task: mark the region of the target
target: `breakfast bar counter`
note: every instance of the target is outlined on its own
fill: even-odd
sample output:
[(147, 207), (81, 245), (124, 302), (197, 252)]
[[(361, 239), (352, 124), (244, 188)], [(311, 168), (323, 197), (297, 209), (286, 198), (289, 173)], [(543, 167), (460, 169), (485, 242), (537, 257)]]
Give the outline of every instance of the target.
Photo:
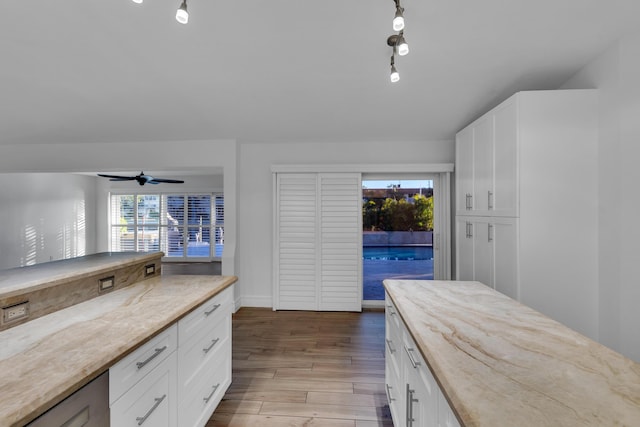
[(188, 314), (194, 309), (232, 285), (238, 279), (234, 276), (163, 276), (159, 275), (57, 311), (0, 332), (0, 426), (21, 426), (35, 418), (104, 372), (137, 348)]
[(640, 426), (640, 364), (505, 296), (478, 282), (385, 280), (384, 284), (391, 307), (396, 310), (460, 424), (464, 426)]

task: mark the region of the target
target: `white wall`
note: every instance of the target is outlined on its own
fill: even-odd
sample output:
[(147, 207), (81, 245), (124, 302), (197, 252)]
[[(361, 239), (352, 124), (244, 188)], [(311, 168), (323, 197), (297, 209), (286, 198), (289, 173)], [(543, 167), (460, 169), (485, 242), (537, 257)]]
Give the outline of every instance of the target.
[(273, 221), (273, 195), (271, 165), (300, 164), (404, 164), (431, 163), (454, 163), (454, 141), (423, 142), (399, 142), (341, 143), (333, 142), (290, 144), (284, 143), (239, 143), (239, 225), (239, 275), (242, 280), (241, 299), (242, 305), (272, 307), (272, 263)]
[(640, 362), (640, 309), (640, 288), (638, 276), (638, 266), (640, 262), (640, 229), (637, 225), (640, 208), (640, 199), (637, 195), (637, 188), (640, 181), (640, 141), (640, 32), (622, 39), (588, 64), (565, 84), (562, 88), (599, 88), (599, 170), (593, 172), (598, 174), (599, 220), (597, 225), (599, 252), (599, 341), (635, 360)]
[[(0, 145), (0, 173), (55, 172), (66, 173), (78, 172), (132, 170), (162, 170), (193, 171), (201, 174), (224, 175), (223, 184), (225, 196), (225, 246), (222, 263), (222, 273), (228, 275), (235, 275), (237, 270), (236, 261), (236, 215), (237, 150), (235, 140), (218, 141), (169, 141), (146, 143), (43, 144)], [(87, 254), (107, 250), (107, 196), (109, 181), (88, 176), (76, 179), (87, 179), (92, 185), (91, 224), (91, 239), (88, 243)], [(38, 187), (45, 183), (25, 181), (25, 185), (22, 189), (26, 199), (22, 201), (23, 209), (27, 210), (42, 203), (43, 198), (66, 197), (62, 192), (64, 185), (57, 186), (53, 181), (47, 183), (51, 185), (50, 190), (38, 191)], [(10, 247), (15, 243), (0, 233), (0, 248)], [(0, 191), (7, 191), (11, 183), (0, 181)], [(219, 181), (211, 182), (211, 191), (218, 190)], [(11, 210), (11, 215), (23, 215), (21, 209)], [(47, 210), (48, 215), (55, 216), (55, 211)], [(46, 234), (56, 230), (40, 230)]]
[(0, 269), (17, 267), (89, 254), (96, 251), (96, 180), (91, 177), (77, 175), (44, 173), (11, 173), (0, 175), (0, 222), (2, 229), (0, 236)]

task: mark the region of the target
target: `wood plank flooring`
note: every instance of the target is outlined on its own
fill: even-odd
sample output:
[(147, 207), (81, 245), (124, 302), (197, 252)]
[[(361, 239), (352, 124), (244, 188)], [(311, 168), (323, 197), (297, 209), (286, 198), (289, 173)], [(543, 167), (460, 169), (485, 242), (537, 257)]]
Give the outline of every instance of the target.
[(393, 427), (384, 387), (384, 313), (380, 311), (366, 311), (362, 313), (334, 312), (275, 311), (259, 308), (241, 308), (233, 317), (233, 379), (230, 387), (206, 427), (245, 427), (249, 426), (272, 427)]

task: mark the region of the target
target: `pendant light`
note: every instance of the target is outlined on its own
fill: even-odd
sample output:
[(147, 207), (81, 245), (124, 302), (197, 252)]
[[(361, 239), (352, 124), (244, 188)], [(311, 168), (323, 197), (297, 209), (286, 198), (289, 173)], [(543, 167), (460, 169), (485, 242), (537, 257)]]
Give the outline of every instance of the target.
[(394, 0), (396, 5), (396, 9), (395, 16), (393, 20), (393, 30), (396, 31), (400, 31), (404, 29), (405, 25), (403, 14), (404, 9), (400, 6), (399, 0)]
[(403, 31), (402, 30), (398, 36), (396, 43), (398, 54), (398, 55), (403, 56), (407, 55), (409, 52), (409, 48), (407, 43), (403, 35)]
[(400, 78), (400, 76), (395, 66), (394, 62), (394, 55), (392, 55), (391, 58), (391, 66), (390, 81), (393, 83), (398, 82)]
[(187, 7), (186, 0), (182, 0), (182, 2), (176, 13), (176, 19), (179, 23), (183, 24), (187, 24), (188, 23), (189, 15), (187, 11)]

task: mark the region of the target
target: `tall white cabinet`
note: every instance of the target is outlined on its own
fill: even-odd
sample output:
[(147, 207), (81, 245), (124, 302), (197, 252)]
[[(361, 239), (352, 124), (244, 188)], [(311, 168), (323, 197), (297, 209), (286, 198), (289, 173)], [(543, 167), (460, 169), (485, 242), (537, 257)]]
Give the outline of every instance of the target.
[(456, 275), (458, 280), (477, 280), (528, 305), (592, 338), (597, 339), (597, 208), (598, 204), (597, 183), (597, 90), (558, 90), (519, 92), (460, 131), (456, 137)]

